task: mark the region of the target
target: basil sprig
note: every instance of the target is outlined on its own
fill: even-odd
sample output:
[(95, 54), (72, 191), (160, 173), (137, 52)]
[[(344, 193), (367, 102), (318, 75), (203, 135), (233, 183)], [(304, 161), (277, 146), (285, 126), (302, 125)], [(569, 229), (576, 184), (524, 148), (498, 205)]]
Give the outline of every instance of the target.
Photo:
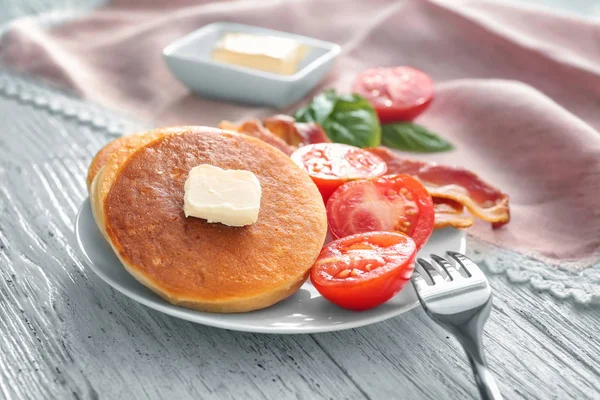
[(426, 153), (447, 151), (454, 149), (453, 145), (433, 132), (420, 125), (408, 122), (388, 124), (382, 125), (382, 144), (388, 147), (405, 151)]
[(293, 117), (299, 122), (315, 122), (321, 125), (330, 139), (334, 142), (347, 144), (362, 148), (379, 146), (381, 139), (381, 127), (376, 112), (369, 102), (361, 96), (356, 94), (350, 94), (338, 95), (335, 90), (330, 89), (314, 97), (310, 103), (296, 112)]

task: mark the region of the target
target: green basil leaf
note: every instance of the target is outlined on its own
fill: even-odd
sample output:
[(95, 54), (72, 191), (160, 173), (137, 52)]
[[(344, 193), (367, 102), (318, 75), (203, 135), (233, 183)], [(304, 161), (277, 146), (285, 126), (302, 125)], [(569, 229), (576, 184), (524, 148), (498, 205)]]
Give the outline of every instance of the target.
[(325, 121), (329, 117), (333, 111), (336, 104), (337, 98), (335, 91), (336, 90), (330, 89), (316, 96), (313, 100), (311, 104), (316, 122), (320, 123)]
[(324, 122), (334, 109), (337, 98), (335, 91), (330, 89), (314, 97), (310, 104), (298, 110), (294, 115), (295, 119), (300, 122), (316, 122), (320, 124)]
[(381, 127), (376, 112), (367, 100), (357, 94), (337, 95), (335, 91), (331, 89), (316, 96), (309, 105), (297, 111), (294, 116), (298, 122), (316, 122), (320, 124), (333, 142), (347, 144), (359, 147), (373, 147), (379, 145), (381, 141)]
[(454, 148), (449, 142), (422, 126), (413, 123), (405, 122), (403, 123), (398, 123), (382, 125), (382, 144), (388, 147), (400, 150), (414, 152), (439, 152), (451, 150)]
[(314, 118), (312, 117), (310, 104), (308, 105), (303, 107), (298, 110), (294, 113), (294, 118), (299, 122), (315, 122)]
[(330, 119), (327, 120), (323, 126), (328, 135), (333, 142), (347, 144), (362, 148), (367, 147), (374, 147), (379, 145), (381, 140), (381, 133), (379, 123), (376, 115), (365, 109), (345, 110), (338, 111), (337, 106)]

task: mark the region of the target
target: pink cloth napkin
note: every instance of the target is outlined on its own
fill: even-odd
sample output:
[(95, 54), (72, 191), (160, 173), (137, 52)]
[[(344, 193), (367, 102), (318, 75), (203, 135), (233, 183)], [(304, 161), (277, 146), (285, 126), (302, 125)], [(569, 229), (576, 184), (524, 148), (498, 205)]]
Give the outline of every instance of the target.
[(557, 265), (583, 268), (600, 259), (600, 126), (600, 66), (600, 24), (541, 11), (522, 9), (479, 1), (443, 1), (439, 0), (383, 1), (315, 0), (200, 2), (189, 0), (166, 1), (116, 0), (110, 6), (49, 30), (28, 19), (16, 21), (0, 43), (0, 57), (5, 65), (72, 88), (85, 98), (150, 119), (158, 125), (177, 124), (217, 124), (221, 119), (236, 120), (269, 115), (275, 111), (205, 100), (195, 96), (171, 76), (161, 58), (161, 49), (172, 41), (208, 23), (218, 21), (234, 21), (299, 33), (339, 43), (344, 49), (336, 65), (317, 91), (330, 86), (347, 92), (355, 75), (370, 66), (411, 65), (427, 72), (438, 82), (436, 100), (418, 121), (443, 135), (456, 145), (457, 151), (425, 156), (406, 155), (467, 167), (511, 196), (512, 222), (497, 231), (480, 222), (469, 231), (479, 238)]

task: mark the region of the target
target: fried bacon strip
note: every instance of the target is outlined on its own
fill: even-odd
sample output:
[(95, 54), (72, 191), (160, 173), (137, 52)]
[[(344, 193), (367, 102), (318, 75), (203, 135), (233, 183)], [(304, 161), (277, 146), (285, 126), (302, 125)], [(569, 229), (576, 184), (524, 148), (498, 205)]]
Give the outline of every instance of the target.
[(258, 138), (268, 143), (289, 155), (298, 147), (307, 144), (331, 142), (320, 125), (316, 123), (297, 123), (294, 118), (286, 115), (276, 115), (266, 118), (262, 123), (257, 120), (248, 120), (243, 122), (238, 125), (228, 121), (223, 121), (217, 126), (221, 129), (234, 131)]
[(299, 146), (316, 143), (331, 142), (322, 127), (316, 123), (302, 123), (296, 122), (294, 118), (290, 116), (280, 114), (267, 118), (263, 121), (264, 125), (267, 129), (290, 145)]
[(437, 229), (450, 226), (456, 228), (467, 228), (473, 225), (474, 221), (470, 215), (465, 214), (463, 205), (453, 200), (437, 197), (433, 197), (433, 201), (435, 217), (435, 228)]
[[(448, 199), (464, 205), (471, 214), (485, 221), (492, 223), (494, 229), (509, 222), (510, 218), (509, 207), (509, 196), (483, 181), (475, 174), (465, 169), (405, 159), (387, 148), (377, 147), (368, 150), (382, 158), (388, 165), (388, 173), (395, 174), (403, 173), (418, 178), (428, 190), (434, 199), (439, 198)], [(436, 212), (436, 227), (438, 216)]]
[(247, 120), (238, 125), (228, 121), (222, 121), (218, 126), (219, 129), (228, 130), (252, 136), (265, 142), (280, 150), (289, 156), (295, 151), (297, 147), (289, 144), (283, 139), (276, 135), (268, 129), (258, 120)]

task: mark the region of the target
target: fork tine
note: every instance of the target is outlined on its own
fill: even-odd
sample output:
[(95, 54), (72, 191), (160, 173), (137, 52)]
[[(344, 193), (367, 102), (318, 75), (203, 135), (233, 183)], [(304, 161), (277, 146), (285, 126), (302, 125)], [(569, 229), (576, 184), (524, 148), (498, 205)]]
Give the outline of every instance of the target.
[(472, 277), (473, 275), (481, 272), (478, 266), (474, 262), (464, 255), (460, 253), (452, 251), (447, 251), (447, 254), (458, 263), (465, 272), (466, 272), (469, 277)]
[(444, 279), (440, 273), (427, 261), (421, 258), (417, 258), (417, 262), (429, 277), (431, 280), (433, 285), (444, 282)]
[(432, 260), (436, 262), (445, 272), (452, 281), (463, 278), (459, 271), (446, 260), (446, 259), (435, 254), (431, 254), (430, 256)]
[(421, 291), (425, 290), (427, 286), (429, 286), (425, 279), (424, 279), (419, 271), (421, 268), (416, 265), (415, 264), (415, 269), (411, 278), (411, 280), (416, 291), (418, 293)]

